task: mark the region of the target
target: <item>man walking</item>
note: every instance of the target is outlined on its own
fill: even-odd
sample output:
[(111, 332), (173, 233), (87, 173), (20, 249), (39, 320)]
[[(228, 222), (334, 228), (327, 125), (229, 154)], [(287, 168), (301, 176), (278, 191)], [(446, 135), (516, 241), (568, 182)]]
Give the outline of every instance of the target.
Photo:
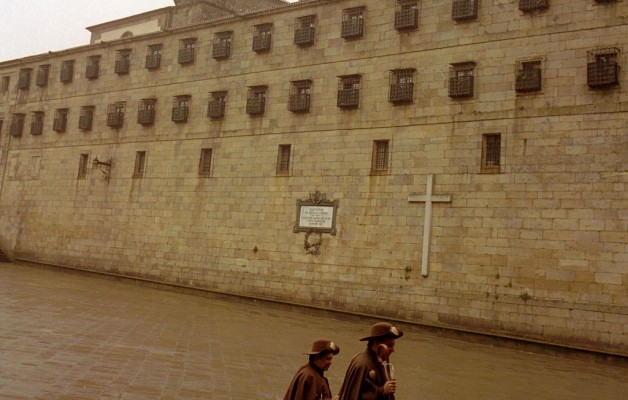
[(333, 357), (339, 353), (340, 349), (334, 342), (323, 339), (313, 341), (311, 352), (305, 353), (309, 355), (309, 362), (303, 366), (296, 372), (284, 397), (284, 400), (318, 400), (323, 399), (328, 400), (332, 400), (332, 395), (327, 378), (324, 376), (324, 372), (328, 370), (332, 363)]

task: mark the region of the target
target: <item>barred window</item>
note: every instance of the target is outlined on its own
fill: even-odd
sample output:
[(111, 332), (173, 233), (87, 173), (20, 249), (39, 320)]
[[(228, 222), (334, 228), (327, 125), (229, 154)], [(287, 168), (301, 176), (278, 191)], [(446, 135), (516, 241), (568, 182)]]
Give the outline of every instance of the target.
[(197, 38), (188, 38), (180, 41), (180, 44), (178, 58), (178, 62), (183, 65), (190, 64), (194, 63), (195, 57), (195, 50)]
[(254, 26), (254, 32), (252, 50), (259, 53), (270, 51), (271, 47), (272, 39), (272, 35), (273, 23), (267, 23), (263, 24)]
[(43, 111), (36, 111), (32, 113), (31, 130), (31, 132), (30, 130), (31, 135), (40, 135), (43, 133), (44, 115), (45, 115)]
[(605, 89), (610, 88), (619, 84), (619, 63), (618, 65), (619, 52), (619, 48), (600, 48), (598, 49), (592, 50), (587, 53), (587, 83), (590, 88), (595, 89)]
[(156, 105), (157, 99), (153, 98), (141, 99), (138, 105), (138, 113), (137, 122), (142, 125), (148, 126), (154, 124), (155, 120), (156, 112)]
[(542, 83), (541, 79), (542, 75), (541, 68), (541, 60), (537, 59), (530, 60), (518, 60), (516, 66), (516, 73), (515, 88), (518, 93), (526, 93), (541, 90)]
[(19, 74), (18, 85), (18, 89), (24, 90), (29, 89), (30, 85), (31, 76), (32, 70), (31, 68), (25, 68), (20, 70)]
[(337, 101), (337, 107), (345, 109), (358, 108), (359, 104), (359, 99), (361, 76), (359, 75), (348, 75), (339, 77)]
[(265, 102), (266, 96), (267, 86), (255, 86), (249, 88), (247, 98), (246, 109), (246, 113), (252, 116), (259, 116), (264, 114), (265, 110)]
[(365, 7), (354, 7), (356, 8), (343, 9), (342, 14), (341, 37), (347, 40), (361, 38), (364, 33), (364, 19)]
[(92, 123), (94, 110), (95, 106), (83, 106), (80, 113), (79, 120), (79, 129), (83, 131), (90, 131), (92, 128)]
[(418, 0), (397, 0), (396, 4), (394, 26), (396, 30), (403, 31), (408, 31), (413, 30), (418, 28)]
[(162, 44), (156, 44), (154, 45), (150, 45), (147, 47), (145, 61), (145, 68), (151, 70), (160, 68), (161, 55), (162, 51)]
[(225, 59), (230, 57), (231, 51), (231, 44), (232, 40), (233, 32), (229, 31), (215, 33), (214, 38), (212, 51), (212, 55), (214, 59)]
[(452, 98), (457, 98), (472, 97), (474, 94), (474, 78), (475, 62), (465, 62), (463, 63), (459, 63), (451, 64), (450, 68), (449, 89), (449, 96)]
[(209, 101), (208, 105), (207, 116), (213, 119), (218, 119), (223, 118), (225, 114), (226, 104), (226, 99), (227, 91), (218, 91), (214, 92), (211, 92)]
[(73, 78), (74, 60), (67, 60), (62, 62), (61, 66), (60, 77), (60, 81), (64, 83), (68, 83), (72, 82)]
[(413, 103), (414, 81), (414, 75), (416, 70), (412, 67), (407, 69), (399, 69), (391, 71), (389, 80), (390, 84), (389, 101), (394, 104)]
[(279, 145), (278, 150), (278, 154), (276, 168), (276, 174), (284, 176), (289, 174), (290, 170), (290, 161), (291, 145), (287, 144)]
[(190, 95), (181, 95), (173, 98), (172, 121), (178, 123), (184, 123), (188, 121), (189, 112), (191, 97)]
[(80, 155), (78, 173), (77, 179), (85, 179), (87, 175), (89, 154), (84, 153)]
[(199, 163), (199, 168), (198, 175), (204, 177), (209, 177), (211, 170), (212, 152), (212, 148), (202, 148), (201, 151)]
[(373, 143), (373, 148), (372, 161), (371, 172), (374, 174), (379, 174), (388, 171), (389, 167), (389, 140), (375, 140)]
[(295, 81), (291, 82), (289, 100), (289, 110), (293, 112), (309, 112), (310, 108), (310, 101), (312, 80), (302, 80), (300, 81)]
[(456, 21), (464, 21), (473, 20), (477, 18), (478, 12), (478, 4), (479, 0), (453, 0), (452, 5), (452, 19)]
[(14, 137), (20, 137), (22, 136), (25, 120), (25, 114), (21, 113), (17, 113), (13, 115), (13, 116), (10, 129), (10, 134)]
[(116, 52), (116, 58), (115, 63), (114, 72), (119, 75), (127, 75), (130, 71), (130, 65), (131, 49), (123, 49)]
[(66, 131), (66, 130), (68, 115), (69, 110), (64, 108), (65, 109), (57, 109), (55, 112), (53, 123), (53, 130), (59, 133), (62, 133)]
[(146, 155), (146, 151), (137, 151), (136, 154), (134, 170), (133, 174), (133, 178), (142, 178), (144, 175), (145, 169)]
[(91, 80), (92, 79), (97, 79), (99, 75), (100, 63), (101, 56), (97, 55), (96, 56), (92, 56), (88, 57), (87, 62), (85, 74), (86, 78)]
[(484, 134), (482, 137), (482, 161), (481, 168), (482, 172), (486, 172), (491, 173), (500, 172), (501, 144), (501, 134)]
[(302, 47), (307, 46), (314, 44), (315, 36), (315, 29), (316, 15), (310, 15), (302, 17), (296, 19), (296, 26), (294, 36), (294, 44)]
[(51, 65), (48, 64), (44, 65), (40, 65), (38, 68), (36, 80), (36, 85), (40, 87), (46, 87), (48, 84), (50, 66)]
[(10, 81), (10, 77), (8, 76), (3, 76), (2, 79), (1, 87), (0, 88), (0, 92), (4, 93), (8, 91), (9, 89)]

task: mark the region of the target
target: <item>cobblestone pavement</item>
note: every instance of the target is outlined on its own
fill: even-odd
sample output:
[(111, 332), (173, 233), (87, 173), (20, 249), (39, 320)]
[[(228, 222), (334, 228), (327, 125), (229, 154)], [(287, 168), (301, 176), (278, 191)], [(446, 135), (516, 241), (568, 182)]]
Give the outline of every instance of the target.
[[(329, 337), (342, 347), (328, 375), (332, 390), (337, 391), (350, 358), (365, 347), (358, 339), (368, 333), (371, 320), (246, 300), (212, 296), (199, 296), (181, 291), (164, 290), (123, 280), (104, 279), (96, 276), (22, 265), (0, 263), (0, 399), (251, 399), (270, 400), (281, 399), (294, 372), (304, 364), (312, 339)], [(598, 363), (530, 353), (438, 336), (403, 325), (406, 335), (398, 341), (393, 359), (399, 384), (397, 400), (430, 399), (625, 399), (628, 392), (628, 368), (621, 364)]]

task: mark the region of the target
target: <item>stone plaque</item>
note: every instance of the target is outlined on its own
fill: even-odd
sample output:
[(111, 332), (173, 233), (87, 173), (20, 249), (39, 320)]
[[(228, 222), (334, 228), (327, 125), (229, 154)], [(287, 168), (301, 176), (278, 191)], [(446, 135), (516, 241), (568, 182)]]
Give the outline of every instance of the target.
[(326, 199), (325, 195), (319, 192), (311, 193), (310, 198), (303, 200), (297, 200), (297, 208), (296, 223), (294, 228), (294, 232), (312, 232), (336, 234), (336, 213), (338, 205), (338, 201), (333, 201)]

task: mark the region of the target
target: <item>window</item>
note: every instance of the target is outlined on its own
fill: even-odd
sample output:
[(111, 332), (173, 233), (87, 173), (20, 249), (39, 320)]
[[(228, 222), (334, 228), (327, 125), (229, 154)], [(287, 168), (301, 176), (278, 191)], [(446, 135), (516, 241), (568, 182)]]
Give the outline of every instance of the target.
[(13, 115), (10, 131), (10, 134), (15, 137), (21, 137), (23, 132), (25, 118), (25, 114), (21, 113), (17, 113)]
[(101, 57), (98, 55), (96, 56), (92, 56), (88, 57), (87, 62), (85, 75), (87, 79), (97, 79), (99, 75), (99, 69), (100, 61)]
[(156, 107), (156, 102), (157, 100), (153, 98), (139, 100), (138, 109), (138, 113), (137, 122), (142, 125), (148, 126), (149, 125), (153, 125), (155, 121)]
[(516, 63), (516, 72), (515, 89), (517, 93), (526, 93), (541, 90), (542, 86), (541, 75), (542, 77), (541, 68), (541, 60), (537, 59), (530, 60), (521, 60)]
[(0, 90), (2, 93), (8, 92), (10, 83), (10, 77), (8, 76), (3, 76), (2, 78), (2, 82)]
[(44, 112), (42, 111), (36, 111), (32, 113), (31, 129), (30, 131), (31, 135), (41, 135), (43, 132), (43, 126)]
[(249, 88), (247, 98), (246, 109), (246, 113), (252, 116), (256, 116), (263, 115), (265, 111), (265, 101), (267, 86), (255, 86)]
[(218, 59), (225, 59), (230, 57), (231, 50), (232, 34), (234, 34), (230, 31), (215, 33), (213, 44), (213, 50), (212, 54), (213, 58)]
[(414, 30), (418, 28), (418, 0), (397, 0), (396, 5), (394, 25), (395, 29), (401, 31)]
[(459, 98), (472, 97), (474, 94), (474, 76), (475, 62), (466, 62), (462, 63), (451, 64), (450, 68), (449, 87), (449, 96), (452, 98)]
[(347, 40), (361, 38), (364, 32), (364, 17), (365, 7), (357, 7), (343, 10), (342, 14), (341, 37)]
[(195, 57), (196, 38), (188, 38), (180, 41), (180, 46), (179, 50), (178, 59), (179, 64), (183, 65), (190, 64), (194, 63)]
[(68, 109), (57, 109), (55, 112), (53, 123), (53, 130), (59, 133), (62, 133), (66, 131), (67, 122), (68, 114)]
[(62, 62), (61, 66), (60, 77), (60, 81), (63, 83), (68, 83), (72, 82), (73, 78), (74, 60), (67, 60)]
[(461, 21), (472, 20), (477, 19), (478, 11), (478, 4), (479, 0), (453, 0), (452, 5), (452, 19), (455, 21)]
[(526, 12), (536, 11), (548, 9), (549, 5), (549, 0), (519, 0), (519, 10)]
[(4, 121), (1, 119), (0, 120), (0, 137), (2, 133), (3, 123)]
[(390, 82), (389, 101), (394, 104), (412, 103), (413, 101), (414, 84), (413, 84), (415, 69), (413, 68), (409, 68), (407, 69), (399, 69), (391, 71), (389, 80)]
[(18, 85), (18, 89), (25, 90), (29, 89), (30, 85), (30, 81), (31, 77), (32, 69), (29, 68), (25, 68), (20, 70), (19, 74)]
[(147, 51), (146, 55), (145, 64), (146, 69), (152, 70), (160, 68), (160, 64), (162, 48), (162, 44), (158, 44), (154, 45), (147, 46)]
[(488, 173), (496, 173), (500, 172), (501, 143), (501, 134), (484, 134), (482, 138), (482, 158), (481, 171)]
[(107, 121), (107, 125), (116, 128), (120, 128), (123, 124), (125, 108), (125, 102), (119, 102), (108, 105)]
[(290, 161), (291, 145), (287, 144), (279, 145), (278, 150), (278, 154), (276, 168), (276, 174), (282, 176), (289, 175), (290, 169)]
[(88, 167), (88, 162), (89, 154), (80, 154), (78, 173), (77, 179), (85, 179), (87, 175)]
[(90, 131), (92, 128), (92, 123), (94, 110), (94, 106), (83, 106), (80, 113), (79, 120), (79, 129), (83, 131)]
[(142, 178), (144, 175), (145, 169), (146, 155), (146, 151), (137, 151), (136, 154), (134, 170), (132, 178)]
[(212, 152), (212, 148), (202, 148), (201, 151), (199, 163), (199, 168), (198, 172), (199, 176), (204, 177), (209, 177), (211, 170)]
[(600, 48), (588, 52), (587, 75), (587, 82), (588, 86), (594, 89), (605, 89), (619, 84), (619, 68), (618, 61), (619, 49), (615, 48)]
[(36, 85), (40, 87), (44, 87), (47, 86), (49, 77), (50, 65), (40, 65), (38, 68), (37, 72), (36, 81)]
[(302, 80), (298, 81), (291, 82), (290, 91), (289, 106), (289, 110), (293, 112), (309, 112), (310, 108), (310, 101), (312, 80)]
[(267, 52), (271, 49), (273, 23), (265, 23), (267, 24), (256, 25), (254, 28), (254, 32), (252, 50), (258, 53)]
[(130, 69), (130, 63), (131, 49), (124, 49), (116, 52), (115, 68), (114, 69), (115, 73), (119, 75), (125, 75), (129, 73)]
[(339, 82), (337, 98), (337, 106), (340, 108), (347, 109), (358, 108), (359, 104), (359, 97), (361, 77), (360, 75), (350, 75), (348, 76), (343, 76), (339, 77)]
[(389, 168), (389, 140), (375, 140), (373, 143), (373, 150), (372, 159), (371, 174), (381, 174), (387, 172)]
[(218, 91), (210, 93), (210, 100), (208, 106), (208, 110), (207, 114), (209, 118), (216, 119), (223, 118), (225, 114), (226, 104), (226, 99), (227, 91)]
[(172, 121), (178, 123), (184, 123), (188, 121), (188, 117), (191, 98), (191, 95), (183, 95), (174, 97), (173, 101), (172, 116)]
[(315, 29), (316, 15), (310, 15), (302, 17), (296, 19), (296, 25), (294, 37), (294, 44), (303, 47), (308, 46), (314, 44), (315, 34)]

